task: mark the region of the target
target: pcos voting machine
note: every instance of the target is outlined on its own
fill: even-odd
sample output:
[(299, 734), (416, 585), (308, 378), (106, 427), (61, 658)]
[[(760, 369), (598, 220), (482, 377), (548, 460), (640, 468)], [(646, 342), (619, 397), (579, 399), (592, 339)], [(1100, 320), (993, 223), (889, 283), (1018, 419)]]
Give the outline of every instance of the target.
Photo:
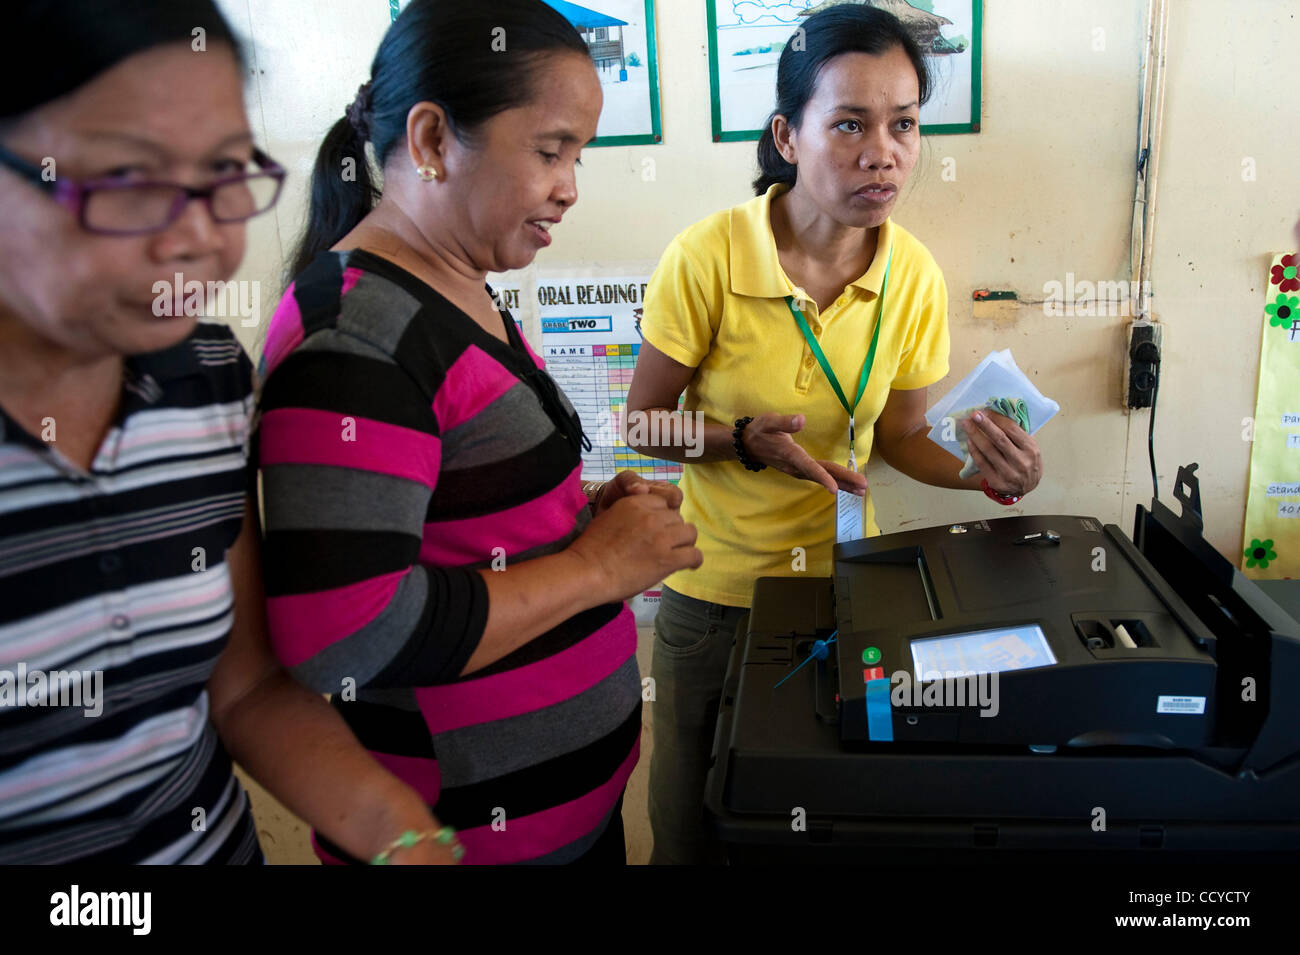
[(1133, 538), (1090, 517), (1024, 516), (916, 530), (836, 545), (830, 579), (764, 578), (757, 581), (751, 611), (738, 627), (720, 708), (705, 802), (711, 822), (735, 862), (1247, 861), (1300, 859), (1300, 624), (1204, 541), (1196, 464), (1180, 468), (1175, 490), (1182, 516), (1158, 502), (1137, 507)]

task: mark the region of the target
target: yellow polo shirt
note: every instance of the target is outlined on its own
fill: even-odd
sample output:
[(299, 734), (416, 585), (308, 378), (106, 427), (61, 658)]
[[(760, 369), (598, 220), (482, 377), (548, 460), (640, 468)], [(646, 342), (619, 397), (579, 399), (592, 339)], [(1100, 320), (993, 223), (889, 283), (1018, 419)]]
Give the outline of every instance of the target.
[[(645, 340), (678, 363), (698, 369), (685, 392), (684, 409), (731, 429), (736, 418), (769, 412), (806, 415), (805, 428), (794, 438), (813, 458), (848, 463), (848, 417), (785, 302), (793, 294), (851, 403), (879, 314), (881, 285), (892, 248), (884, 318), (870, 379), (856, 411), (856, 460), (863, 469), (871, 451), (874, 426), (891, 389), (921, 389), (943, 378), (948, 370), (947, 290), (942, 274), (925, 246), (889, 219), (880, 227), (876, 254), (869, 268), (823, 313), (795, 287), (779, 264), (770, 218), (770, 200), (788, 187), (777, 184), (765, 194), (700, 221), (677, 236), (666, 249), (645, 292), (642, 330)], [(757, 577), (829, 576), (835, 532), (835, 497), (816, 483), (791, 477), (769, 467), (755, 474), (735, 460), (686, 464), (681, 484), (683, 517), (698, 527), (703, 566), (669, 575), (665, 584), (688, 597), (748, 608)], [(879, 535), (869, 491), (864, 504), (864, 531)]]

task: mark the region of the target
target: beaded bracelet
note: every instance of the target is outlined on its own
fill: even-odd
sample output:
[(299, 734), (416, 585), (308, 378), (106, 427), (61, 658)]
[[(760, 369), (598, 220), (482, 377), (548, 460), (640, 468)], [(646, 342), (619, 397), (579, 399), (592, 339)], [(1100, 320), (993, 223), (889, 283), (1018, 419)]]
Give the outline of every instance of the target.
[(733, 443), (737, 457), (747, 470), (759, 472), (768, 466), (764, 463), (756, 462), (748, 455), (743, 442), (743, 433), (748, 424), (754, 420), (752, 416), (736, 419), (733, 433)]
[(448, 825), (436, 830), (429, 829), (418, 832), (409, 829), (390, 843), (370, 860), (370, 865), (388, 865), (391, 854), (401, 848), (411, 848), (424, 841), (432, 839), (443, 845), (451, 845), (453, 858), (459, 863), (466, 851), (456, 838), (456, 830)]

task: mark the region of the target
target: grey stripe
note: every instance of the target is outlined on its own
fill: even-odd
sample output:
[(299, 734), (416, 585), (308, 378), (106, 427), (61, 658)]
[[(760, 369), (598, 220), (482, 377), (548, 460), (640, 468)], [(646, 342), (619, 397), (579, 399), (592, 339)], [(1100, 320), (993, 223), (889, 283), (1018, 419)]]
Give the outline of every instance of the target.
[(443, 470), (451, 471), (487, 465), (519, 455), (537, 446), (551, 436), (556, 428), (529, 386), (519, 381), (471, 419), (443, 433)]
[(375, 345), (334, 328), (326, 328), (312, 334), (294, 349), (294, 353), (320, 351), (353, 355), (376, 360), (396, 367), (396, 363), (391, 355)]
[(291, 670), (293, 677), (321, 694), (341, 692), (345, 677), (355, 680), (357, 686), (363, 686), (384, 669), (414, 636), (414, 631), (428, 596), (428, 578), (424, 568), (416, 565), (400, 582), (389, 604), (369, 623), (346, 637), (319, 651)]
[(433, 738), (443, 788), (466, 786), (513, 772), (577, 750), (598, 740), (617, 729), (639, 703), (641, 690), (637, 661), (634, 655), (609, 676), (576, 696), (532, 712), (436, 734)]
[[(422, 537), (424, 516), (432, 493), (428, 486), (405, 478), (356, 469), (300, 464), (281, 464), (265, 468), (262, 472), (266, 533), (299, 530), (359, 530), (400, 532)], [(302, 493), (304, 487), (312, 488), (310, 496)]]
[(399, 341), (421, 306), (418, 300), (396, 284), (384, 278), (365, 271), (355, 285), (341, 300), (341, 310), (336, 327), (342, 331), (375, 345), (390, 355), (396, 352)]

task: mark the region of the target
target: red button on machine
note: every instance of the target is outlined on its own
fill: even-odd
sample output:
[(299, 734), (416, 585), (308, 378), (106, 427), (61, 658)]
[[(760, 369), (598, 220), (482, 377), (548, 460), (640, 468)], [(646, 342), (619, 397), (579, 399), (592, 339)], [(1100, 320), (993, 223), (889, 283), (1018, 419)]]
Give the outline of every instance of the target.
[(868, 682), (874, 679), (883, 679), (885, 675), (883, 667), (874, 667), (864, 669), (863, 674), (864, 682)]

